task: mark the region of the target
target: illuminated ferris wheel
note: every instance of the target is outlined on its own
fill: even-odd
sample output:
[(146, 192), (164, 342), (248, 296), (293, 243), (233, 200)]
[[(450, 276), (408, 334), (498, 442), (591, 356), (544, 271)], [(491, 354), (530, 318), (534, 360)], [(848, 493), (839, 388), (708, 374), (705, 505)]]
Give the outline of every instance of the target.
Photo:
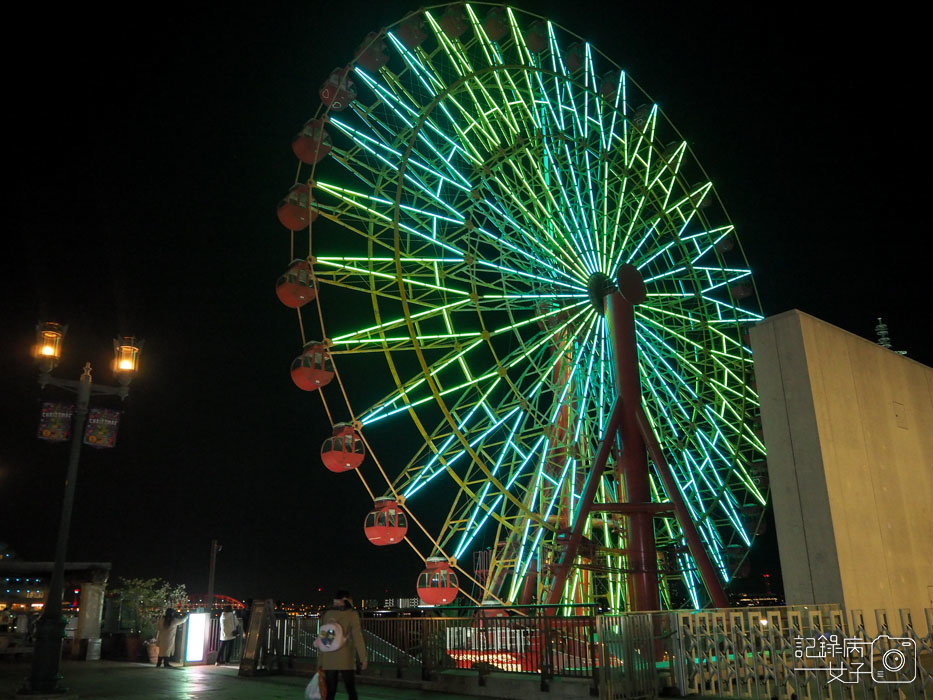
[(333, 471), (355, 470), (375, 502), (364, 529), (374, 545), (412, 546), (427, 563), (416, 587), (426, 603), (447, 604), (460, 592), (476, 602), (596, 602), (617, 610), (724, 601), (722, 589), (746, 556), (768, 496), (760, 480), (765, 448), (756, 432), (757, 398), (750, 386), (752, 364), (743, 329), (760, 318), (748, 265), (711, 183), (678, 132), (625, 72), (585, 41), (541, 17), (499, 5), (457, 3), (421, 10), (364, 39), (350, 64), (334, 70), (320, 90), (321, 107), (292, 143), (299, 160), (296, 183), (279, 205), (279, 219), (291, 231), (290, 266), (276, 288), (281, 301), (297, 310), (303, 349), (291, 367), (295, 384), (322, 397), (335, 435), (322, 446), (323, 462)]

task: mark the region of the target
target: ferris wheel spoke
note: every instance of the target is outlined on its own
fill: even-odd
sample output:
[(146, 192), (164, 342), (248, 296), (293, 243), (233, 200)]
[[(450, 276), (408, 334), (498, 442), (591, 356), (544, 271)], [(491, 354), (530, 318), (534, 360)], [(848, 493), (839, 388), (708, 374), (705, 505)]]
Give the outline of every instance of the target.
[[(515, 136), (518, 132), (514, 117), (503, 110), (499, 101), (492, 96), (480, 76), (496, 72), (484, 70), (480, 74), (464, 52), (459, 42), (450, 41), (435, 23), (433, 24), (445, 54), (449, 59), (458, 76), (455, 82), (469, 97), (469, 102), (476, 109), (469, 109), (464, 101), (450, 92), (439, 104), (453, 124), (456, 123), (447, 108), (448, 102), (468, 125), (467, 129), (456, 128), (462, 140), (472, 144), (469, 133), (477, 134), (487, 154)], [(495, 117), (494, 121), (489, 119), (490, 113)]]
[[(432, 307), (424, 311), (411, 314), (409, 318), (401, 317), (383, 321), (377, 324), (331, 338), (333, 347), (373, 344), (379, 344), (387, 333), (407, 329), (409, 319), (413, 322), (420, 322), (446, 316), (453, 310), (461, 308), (471, 302), (466, 298), (450, 303)], [(406, 336), (406, 340), (410, 340), (410, 337)]]
[[(667, 377), (673, 381), (660, 384), (669, 395), (666, 399), (656, 398), (660, 407), (676, 437), (679, 430), (664, 406), (676, 405), (690, 428), (688, 437), (695, 442), (694, 436), (696, 419), (692, 410), (699, 405), (708, 406), (709, 400), (705, 398), (677, 372), (663, 371), (655, 366), (649, 355), (641, 355), (656, 371), (644, 374), (644, 383), (654, 391), (656, 377)], [(729, 430), (730, 419), (741, 415), (742, 411), (733, 404), (737, 401), (742, 401), (746, 397), (714, 377), (706, 377), (687, 362), (678, 366), (693, 371), (697, 386), (706, 386), (713, 390), (713, 400), (721, 407), (722, 415), (711, 413), (705, 408), (701, 419), (717, 434), (721, 436), (724, 430)], [(671, 369), (665, 357), (657, 348), (655, 343), (668, 345), (649, 329), (644, 330), (653, 337), (654, 342), (643, 342), (641, 346), (657, 356), (659, 361), (663, 363), (665, 370)], [(726, 456), (720, 454), (718, 462), (733, 465), (732, 455)], [(742, 479), (749, 487), (754, 486), (742, 468)], [(672, 388), (672, 384), (686, 394), (681, 400)], [(707, 453), (707, 449), (702, 445), (698, 445), (703, 452)], [(757, 498), (761, 498), (756, 489), (752, 489), (755, 493)], [(712, 463), (717, 461), (707, 454)], [(667, 346), (670, 351), (677, 352)]]
[[(554, 74), (554, 94), (557, 99), (561, 130), (566, 131), (568, 127), (562, 116), (568, 111), (572, 118), (574, 139), (570, 142), (565, 137), (562, 144), (568, 165), (573, 171), (586, 176), (586, 187), (581, 190), (579, 177), (573, 179), (573, 184), (576, 203), (575, 207), (581, 212), (581, 231), (588, 243), (595, 269), (599, 269), (599, 246), (600, 236), (595, 235), (598, 230), (597, 215), (597, 207), (594, 197), (593, 171), (598, 162), (597, 154), (591, 152), (589, 141), (590, 124), (588, 115), (589, 103), (589, 93), (586, 87), (575, 94), (575, 85), (568, 80), (560, 80), (557, 76), (569, 77), (569, 73), (562, 59), (560, 50), (552, 24), (548, 25)], [(584, 112), (582, 117), (577, 107), (577, 96), (582, 99)], [(559, 177), (559, 172), (554, 163), (555, 175)], [(572, 153), (570, 143), (574, 144)]]
[[(659, 395), (656, 383), (647, 380), (652, 373), (644, 373), (647, 386), (654, 397), (656, 409), (654, 423), (660, 427), (658, 416), (662, 415), (670, 430), (660, 432), (660, 436), (670, 435), (665, 441), (670, 442), (679, 437), (686, 438), (683, 446), (670, 454), (667, 459), (676, 463), (675, 455), (682, 454), (684, 459), (692, 465), (688, 472), (697, 475), (705, 482), (708, 490), (723, 509), (725, 515), (737, 526), (737, 531), (742, 532), (737, 514), (728, 499), (723, 500), (723, 492), (727, 489), (716, 468), (717, 463), (731, 463), (726, 456), (712, 449), (696, 436), (705, 434), (697, 431), (690, 420), (691, 416), (680, 403), (681, 397), (666, 383), (658, 383), (666, 392), (666, 396)], [(679, 408), (684, 422), (689, 426), (686, 430), (670, 415), (669, 409), (672, 404)], [(690, 387), (688, 400), (691, 407), (696, 404), (697, 394)], [(712, 474), (718, 485), (715, 486), (708, 481), (708, 474)], [(699, 500), (704, 501), (700, 488), (695, 492)], [(691, 448), (699, 452), (699, 462), (693, 455)], [(649, 364), (653, 364), (650, 359), (646, 358)]]
[[(568, 141), (574, 140), (572, 135), (568, 138), (563, 133), (565, 128), (560, 93), (555, 96), (558, 101), (556, 108), (552, 103), (543, 78), (539, 72), (535, 76), (539, 89), (537, 97), (548, 105), (550, 113), (555, 122), (550, 128), (557, 132), (543, 138), (543, 150), (547, 157), (548, 168), (547, 175), (555, 179), (559, 186), (564, 205), (557, 203), (551, 195), (551, 187), (538, 165), (538, 159), (525, 149), (526, 156), (531, 168), (537, 173), (541, 192), (547, 196), (551, 203), (551, 209), (560, 213), (566, 212), (571, 222), (563, 221), (577, 241), (580, 252), (587, 259), (591, 273), (599, 268), (595, 258), (592, 244), (588, 245), (582, 242), (592, 240), (592, 232), (589, 228), (587, 210), (590, 206), (581, 192), (577, 178), (572, 177), (567, 181), (566, 173), (584, 170), (572, 155)], [(579, 118), (576, 114), (575, 107), (571, 101), (571, 109), (577, 123)], [(516, 164), (510, 161), (511, 168), (516, 169)], [(579, 219), (574, 213), (579, 210)], [(553, 141), (553, 148), (549, 145), (549, 141)]]
[[(426, 479), (419, 486), (412, 485), (407, 487), (404, 492), (406, 498), (411, 496), (416, 488), (420, 489), (439, 472), (433, 471), (435, 463), (439, 458), (447, 469), (464, 454), (465, 450), (456, 445), (454, 438), (460, 436), (465, 448), (473, 448), (477, 447), (477, 442), (466, 442), (471, 431), (461, 425), (443, 442), (442, 449), (432, 457), (422, 471), (412, 480), (416, 485), (420, 479)], [(545, 384), (554, 366), (561, 359), (559, 354), (556, 359), (537, 372), (537, 376), (532, 375), (532, 379), (537, 379), (534, 388), (525, 387), (523, 392), (518, 396), (526, 396), (530, 399), (535, 399), (538, 393)], [(553, 413), (550, 417), (550, 422), (554, 420), (556, 413), (565, 402), (567, 391), (571, 385), (569, 380), (564, 387), (564, 391), (557, 402), (557, 408), (552, 409)], [(498, 383), (501, 377), (494, 373), (490, 373), (481, 379), (487, 378), (492, 380), (492, 387), (487, 391), (482, 391), (482, 400), (484, 404), (489, 393)], [(488, 433), (481, 422), (474, 421), (474, 432), (481, 432), (480, 442)], [(445, 461), (441, 457), (443, 450), (452, 449), (457, 453)], [(573, 368), (570, 375), (571, 379), (578, 369), (572, 362)], [(471, 408), (469, 416), (473, 416), (475, 408)], [(592, 326), (587, 333), (587, 341), (592, 330)], [(487, 469), (480, 467), (488, 477)], [(475, 389), (480, 390), (478, 384)]]
[[(410, 156), (406, 162), (413, 167), (405, 171), (401, 182), (406, 198), (405, 210), (426, 213), (433, 218), (432, 229), (441, 221), (462, 223), (467, 219), (462, 212), (469, 206), (466, 187), (419, 160), (416, 156)], [(394, 192), (399, 183), (399, 178), (396, 174), (402, 163), (401, 155), (393, 150), (378, 149), (378, 145), (370, 145), (361, 132), (341, 124), (341, 130), (355, 140), (357, 147), (352, 150), (334, 148), (332, 152), (334, 159), (375, 190), (388, 194)], [(443, 199), (434, 192), (446, 188), (458, 189), (463, 196)], [(442, 209), (436, 214), (429, 213), (432, 208)], [(384, 174), (386, 166), (391, 169), (389, 177)]]
[[(503, 77), (503, 72), (507, 80), (510, 74), (498, 69), (492, 73), (493, 78), (500, 100), (497, 100), (490, 95), (486, 95), (488, 100), (494, 107), (508, 126), (508, 130), (515, 134), (520, 132), (519, 119), (512, 108), (514, 104), (517, 108), (516, 96), (525, 109), (526, 116), (531, 115), (520, 96), (514, 83), (509, 81), (511, 89), (507, 91)], [(466, 10), (477, 40), (481, 47), (487, 66), (505, 66), (499, 49), (488, 37), (479, 19), (470, 5), (466, 5)]]
[[(428, 382), (428, 377), (436, 384), (441, 381), (440, 373), (461, 358), (467, 359), (468, 352), (482, 347), (486, 341), (482, 337), (472, 341), (464, 348), (444, 356), (428, 367), (427, 376), (415, 376), (399, 387), (398, 391), (385, 397), (370, 409), (360, 414), (360, 420), (365, 425), (391, 417), (420, 405), (430, 403), (434, 398), (434, 391)], [(516, 350), (502, 359), (499, 366), (507, 370), (518, 371), (528, 362), (534, 362), (534, 353), (547, 345), (550, 337), (543, 334), (538, 340), (530, 345)], [(491, 369), (483, 373), (468, 377), (455, 384), (437, 389), (437, 398), (453, 396), (468, 389), (489, 381), (497, 382), (501, 377), (498, 369)], [(490, 340), (513, 332), (518, 328), (529, 325), (556, 313), (551, 312), (517, 323), (499, 327), (488, 332)], [(562, 324), (558, 329), (563, 329), (580, 320), (586, 314), (593, 315), (593, 310), (583, 309)], [(420, 389), (424, 394), (419, 396), (415, 389)], [(531, 397), (538, 391), (536, 387)], [(538, 376), (539, 383), (544, 379)]]
[[(397, 80), (385, 83), (370, 75), (365, 71), (357, 67), (354, 72), (361, 78), (362, 82), (372, 90), (383, 105), (411, 131), (416, 131), (424, 144), (429, 148), (438, 152), (440, 147), (429, 139), (425, 132), (430, 132), (448, 147), (456, 151), (469, 160), (470, 156), (457, 141), (449, 136), (430, 119), (424, 118), (421, 110), (410, 101), (410, 96), (401, 91), (397, 91), (399, 84)], [(416, 129), (417, 125), (422, 119), (426, 129)]]
[[(530, 227), (518, 222), (522, 215), (508, 212), (502, 202), (482, 198), (481, 203), (485, 214), (501, 235), (497, 236), (481, 226), (476, 227), (483, 235), (494, 240), (500, 252), (507, 255), (511, 252), (521, 256), (526, 262), (544, 269), (549, 269), (566, 280), (579, 282), (586, 279), (586, 271), (582, 264), (573, 256), (569, 255), (551, 235), (547, 227), (541, 227), (537, 221), (533, 221)], [(549, 249), (534, 234), (535, 229), (554, 244)], [(510, 243), (506, 240), (510, 233), (517, 234), (518, 243)], [(495, 193), (490, 192), (490, 196), (497, 200)], [(550, 256), (550, 262), (544, 262)]]
[[(465, 439), (460, 431), (468, 425), (479, 407), (485, 404), (485, 400), (494, 387), (494, 383), (482, 400), (472, 407), (460, 424), (458, 431), (448, 437), (440, 448), (424, 467), (414, 470), (414, 476), (402, 491), (402, 485), (398, 484), (394, 487), (396, 491), (401, 491), (408, 500), (438, 475), (444, 473), (448, 474), (460, 487), (461, 493), (466, 493), (474, 502), (478, 499), (476, 491), (488, 485), (496, 489), (504, 500), (511, 502), (512, 506), (522, 508), (522, 504), (508, 488), (504, 487), (497, 475), (491, 473), (472, 448), (493, 431), (499, 428), (519, 408), (516, 407), (502, 418), (497, 419), (491, 427), (479, 426), (486, 429), (463, 450), (458, 450), (448, 459), (444, 453), (449, 447), (455, 437), (459, 437), (461, 442)], [(460, 475), (455, 468), (455, 464), (464, 454), (468, 454), (472, 464), (478, 466), (487, 477), (483, 480), (474, 480), (469, 482)], [(448, 515), (448, 521), (443, 528), (440, 539), (445, 542), (449, 539), (449, 533), (451, 529), (451, 519)], [(534, 522), (540, 522), (540, 518), (535, 514), (530, 512), (525, 514)], [(504, 517), (491, 510), (488, 513), (502, 523)], [(452, 514), (457, 509), (452, 508)], [(455, 520), (454, 527), (459, 522)]]
[[(527, 179), (521, 176), (509, 177), (504, 171), (499, 174), (491, 176), (487, 181), (487, 189), (503, 210), (509, 204), (513, 211), (509, 214), (511, 219), (525, 221), (527, 225), (520, 225), (518, 230), (535, 232), (551, 242), (553, 254), (566, 259), (582, 279), (586, 279), (592, 270), (587, 267), (590, 263), (583, 258), (584, 247), (571, 233), (568, 239), (563, 231), (570, 231), (572, 227), (560, 211), (559, 206), (548, 189), (542, 188), (540, 193), (532, 189)], [(516, 168), (515, 164), (509, 161), (509, 168)], [(544, 206), (547, 201), (551, 201), (551, 206)], [(519, 175), (514, 170), (512, 175)]]

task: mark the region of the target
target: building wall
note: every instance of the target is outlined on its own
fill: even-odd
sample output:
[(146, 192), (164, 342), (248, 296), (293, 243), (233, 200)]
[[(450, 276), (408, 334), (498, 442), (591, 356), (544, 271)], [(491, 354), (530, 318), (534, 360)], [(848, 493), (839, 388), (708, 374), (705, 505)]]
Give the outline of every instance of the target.
[(933, 607), (933, 369), (801, 312), (794, 310), (767, 319), (751, 330), (764, 436), (768, 451), (768, 467), (787, 604), (841, 603), (847, 611), (860, 610), (873, 622), (876, 608), (896, 616), (901, 608), (910, 608), (919, 626), (924, 608)]

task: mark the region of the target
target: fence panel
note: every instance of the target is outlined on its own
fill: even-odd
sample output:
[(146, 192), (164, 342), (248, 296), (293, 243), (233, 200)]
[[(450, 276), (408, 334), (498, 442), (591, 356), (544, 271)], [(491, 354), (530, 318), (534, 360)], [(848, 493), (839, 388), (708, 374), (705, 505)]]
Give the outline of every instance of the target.
[[(695, 694), (721, 698), (795, 698), (799, 700), (933, 700), (933, 610), (925, 610), (924, 630), (918, 630), (909, 610), (900, 610), (897, 619), (883, 611), (876, 611), (874, 625), (869, 625), (861, 611), (852, 611), (850, 625), (839, 606), (821, 605), (755, 609), (736, 609), (720, 611), (681, 611), (669, 613), (673, 633), (665, 643), (665, 655), (671, 659), (672, 682), (682, 694)], [(879, 631), (872, 637), (866, 629)]]
[(652, 613), (633, 613), (624, 615), (606, 615), (598, 617), (597, 636), (598, 653), (600, 700), (626, 700), (657, 697), (658, 677), (656, 665), (656, 637)]

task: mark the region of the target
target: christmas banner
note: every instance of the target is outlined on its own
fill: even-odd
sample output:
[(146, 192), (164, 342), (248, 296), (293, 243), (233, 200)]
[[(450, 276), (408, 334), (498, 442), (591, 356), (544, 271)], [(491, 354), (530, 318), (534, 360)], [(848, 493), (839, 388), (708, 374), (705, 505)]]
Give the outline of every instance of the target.
[(94, 408), (89, 410), (84, 436), (84, 444), (100, 448), (109, 448), (114, 447), (116, 439), (120, 416), (120, 412), (115, 410)]
[(41, 407), (39, 424), (38, 437), (44, 440), (56, 442), (66, 441), (70, 439), (74, 406), (69, 404), (43, 402)]

